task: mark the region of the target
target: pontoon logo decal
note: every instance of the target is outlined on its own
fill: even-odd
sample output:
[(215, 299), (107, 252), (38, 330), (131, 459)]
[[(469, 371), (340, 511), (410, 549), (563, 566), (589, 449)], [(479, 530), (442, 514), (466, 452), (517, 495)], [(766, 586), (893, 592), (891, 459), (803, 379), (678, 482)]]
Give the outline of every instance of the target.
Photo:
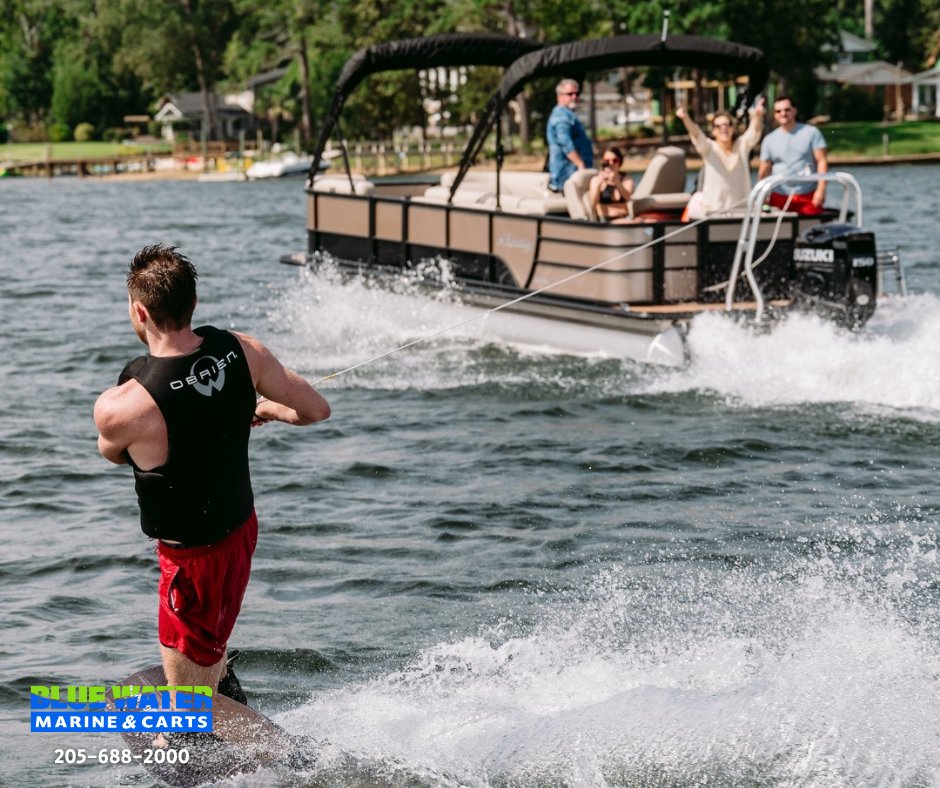
[(799, 262), (823, 262), (830, 263), (834, 262), (834, 249), (802, 248), (794, 249), (794, 261)]
[(220, 359), (208, 355), (200, 358), (191, 367), (190, 373), (185, 379), (170, 381), (170, 387), (174, 390), (179, 390), (186, 386), (191, 386), (199, 393), (205, 396), (212, 396), (213, 392), (222, 390), (225, 383), (225, 367), (234, 359), (238, 357), (234, 351), (230, 351), (224, 358)]
[(520, 249), (529, 252), (533, 251), (531, 242), (525, 239), (513, 238), (509, 233), (503, 233), (496, 241), (496, 245), (502, 247)]

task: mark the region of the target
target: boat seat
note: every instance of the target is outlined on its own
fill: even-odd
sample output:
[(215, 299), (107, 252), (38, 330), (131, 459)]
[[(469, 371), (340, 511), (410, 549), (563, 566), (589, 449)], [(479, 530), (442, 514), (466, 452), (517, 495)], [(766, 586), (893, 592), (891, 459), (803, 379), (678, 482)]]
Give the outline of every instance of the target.
[(573, 219), (592, 221), (596, 221), (597, 217), (590, 199), (590, 181), (598, 173), (598, 169), (590, 168), (577, 171), (566, 180), (563, 186), (563, 191), (569, 215)]
[[(509, 194), (520, 197), (531, 198), (544, 198), (554, 195), (549, 189), (550, 173), (540, 172), (523, 172), (502, 170), (500, 177), (500, 188), (501, 194)], [(496, 192), (496, 176), (494, 170), (468, 171), (461, 182), (459, 189), (464, 188)], [(449, 190), (452, 186), (456, 177), (456, 171), (447, 171), (441, 175), (441, 186)]]
[[(511, 194), (500, 193), (500, 207), (503, 212), (531, 215), (568, 214), (567, 202), (564, 197), (556, 194), (546, 197), (522, 197)], [(496, 209), (496, 197), (494, 193), (486, 205), (492, 209)]]
[(667, 146), (657, 149), (634, 191), (633, 198), (628, 205), (628, 211), (631, 218), (650, 212), (682, 212), (691, 195), (685, 192), (686, 184), (686, 171), (685, 154), (683, 150), (674, 146)]
[[(495, 201), (495, 193), (474, 188), (464, 188), (463, 183), (454, 195), (452, 204), (461, 206), (483, 204), (491, 198)], [(440, 186), (432, 186), (425, 190), (423, 197), (420, 201), (446, 204), (450, 196), (450, 187)]]
[[(530, 215), (567, 214), (568, 208), (564, 197), (548, 189), (550, 174), (542, 172), (503, 171), (500, 176), (500, 208), (506, 212)], [(466, 174), (454, 196), (453, 205), (478, 205), (491, 209), (496, 209), (496, 179), (495, 170), (471, 171)], [(427, 200), (446, 203), (456, 176), (456, 171), (447, 171), (441, 177), (441, 183), (426, 190), (424, 196)]]
[(348, 194), (367, 195), (373, 193), (375, 185), (359, 174), (353, 174), (351, 187), (348, 175), (340, 175), (318, 176), (313, 183), (313, 191), (340, 194)]

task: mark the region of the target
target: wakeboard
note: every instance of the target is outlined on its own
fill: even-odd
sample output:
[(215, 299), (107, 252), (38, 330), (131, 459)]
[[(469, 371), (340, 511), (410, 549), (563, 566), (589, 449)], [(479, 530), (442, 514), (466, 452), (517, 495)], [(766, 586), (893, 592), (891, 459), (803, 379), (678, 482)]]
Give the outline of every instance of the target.
[[(225, 696), (217, 694), (212, 697), (213, 732), (209, 733), (166, 733), (162, 738), (152, 732), (121, 731), (121, 735), (135, 762), (143, 766), (152, 776), (169, 785), (184, 788), (217, 781), (242, 773), (252, 772), (262, 768), (288, 764), (302, 768), (310, 765), (310, 742), (300, 737), (293, 737), (261, 713)], [(153, 687), (167, 684), (162, 665), (155, 665), (135, 673), (120, 682), (118, 686)], [(113, 697), (110, 690), (107, 695), (108, 708), (115, 708)]]

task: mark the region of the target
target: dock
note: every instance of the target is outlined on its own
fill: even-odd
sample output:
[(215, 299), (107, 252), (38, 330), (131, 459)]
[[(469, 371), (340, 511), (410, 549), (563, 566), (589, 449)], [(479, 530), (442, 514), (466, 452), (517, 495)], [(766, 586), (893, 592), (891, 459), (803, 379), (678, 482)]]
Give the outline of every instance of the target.
[(0, 172), (9, 175), (44, 176), (51, 178), (60, 175), (74, 175), (80, 177), (135, 172), (153, 172), (157, 168), (156, 161), (159, 159), (172, 158), (172, 153), (141, 153), (139, 154), (117, 155), (102, 157), (70, 158), (44, 158), (40, 160), (0, 162)]

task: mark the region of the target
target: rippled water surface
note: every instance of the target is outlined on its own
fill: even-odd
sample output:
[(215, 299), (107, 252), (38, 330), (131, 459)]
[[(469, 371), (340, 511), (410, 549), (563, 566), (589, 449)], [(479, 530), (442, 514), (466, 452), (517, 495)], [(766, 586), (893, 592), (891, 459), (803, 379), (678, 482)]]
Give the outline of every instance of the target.
[[(678, 371), (487, 344), (460, 330), (349, 373), (322, 387), (334, 407), (331, 421), (305, 430), (272, 424), (252, 434), (253, 474), (262, 532), (253, 577), (232, 643), (244, 651), (239, 674), (254, 704), (289, 730), (317, 739), (318, 766), (311, 772), (274, 771), (235, 780), (236, 785), (578, 786), (795, 785), (940, 785), (940, 606), (936, 491), (940, 421), (940, 273), (936, 166), (857, 169), (867, 195), (866, 222), (882, 245), (901, 245), (912, 294), (883, 305), (864, 331), (852, 336), (811, 318), (792, 318), (765, 335), (711, 315), (693, 323), (691, 366)], [(0, 783), (12, 785), (150, 785), (140, 767), (55, 766), (55, 747), (120, 747), (117, 736), (28, 734), (29, 684), (109, 684), (155, 660), (155, 557), (139, 527), (129, 470), (110, 466), (96, 453), (91, 405), (140, 347), (127, 324), (123, 269), (138, 247), (163, 240), (180, 244), (201, 273), (198, 321), (254, 332), (301, 372), (315, 379), (460, 320), (458, 308), (281, 266), (277, 256), (304, 248), (304, 201), (299, 181), (242, 184), (122, 183), (61, 179), (3, 181), (2, 371), (6, 404), (0, 415), (0, 630)]]

